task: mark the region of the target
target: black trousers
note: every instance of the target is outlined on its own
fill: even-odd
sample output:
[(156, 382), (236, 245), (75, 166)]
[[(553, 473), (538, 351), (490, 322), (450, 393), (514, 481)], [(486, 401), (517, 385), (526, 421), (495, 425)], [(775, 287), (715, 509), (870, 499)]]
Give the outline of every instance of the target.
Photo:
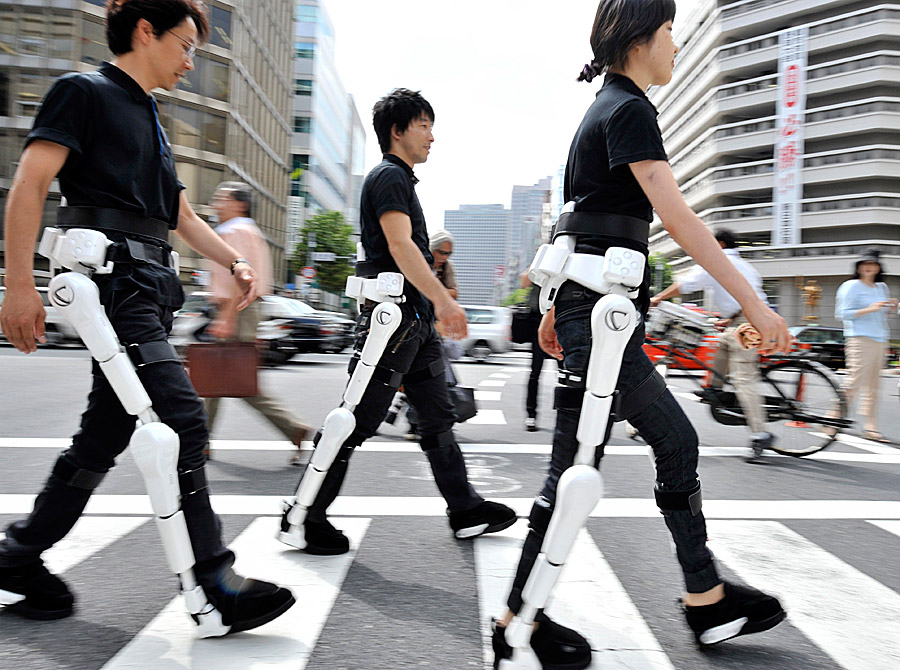
[[(8, 528), (6, 538), (0, 542), (0, 566), (17, 566), (37, 562), (41, 553), (66, 536), (81, 515), (93, 490), (71, 485), (51, 472), (28, 518), (14, 523)], [(150, 364), (138, 369), (138, 374), (151, 399), (155, 413), (178, 434), (180, 439), (179, 472), (201, 468), (205, 461), (204, 451), (208, 438), (204, 408), (180, 362), (170, 361)], [(127, 414), (95, 361), (93, 365), (93, 384), (78, 433), (73, 437), (72, 445), (60, 456), (72, 466), (95, 473), (105, 473), (115, 465), (115, 459), (127, 446), (136, 425), (135, 417)], [(174, 319), (172, 308), (158, 305), (142, 292), (126, 287), (121, 290), (103, 291), (104, 306), (122, 345), (165, 341)], [(234, 555), (222, 545), (220, 524), (210, 505), (208, 488), (182, 497), (182, 505), (196, 561), (196, 574), (202, 584), (204, 575), (212, 575), (233, 562)]]
[[(431, 313), (405, 303), (401, 307), (402, 319), (379, 362), (380, 372), (373, 377), (379, 377), (390, 371), (400, 374), (407, 399), (416, 412), (420, 444), (428, 459), (437, 485), (451, 512), (473, 509), (483, 501), (469, 483), (463, 457), (452, 431), (456, 418), (447, 387), (443, 348)], [(309, 521), (320, 522), (326, 520), (326, 510), (337, 496), (347, 472), (349, 459), (354, 449), (375, 434), (386, 415), (396, 391), (396, 387), (373, 378), (354, 412), (356, 426), (329, 470), (322, 487), (308, 514)], [(361, 351), (367, 337), (373, 305), (363, 310), (357, 321), (356, 352)]]
[(532, 418), (536, 418), (537, 414), (537, 410), (539, 386), (539, 379), (543, 367), (544, 361), (551, 357), (539, 347), (537, 331), (535, 331), (531, 343), (531, 364), (530, 375), (528, 380), (526, 402), (526, 412), (528, 417)]

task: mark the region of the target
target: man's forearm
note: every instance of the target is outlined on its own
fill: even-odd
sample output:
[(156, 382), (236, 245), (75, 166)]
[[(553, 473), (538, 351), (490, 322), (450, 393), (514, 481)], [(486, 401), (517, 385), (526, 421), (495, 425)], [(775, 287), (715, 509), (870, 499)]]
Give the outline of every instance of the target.
[(655, 300), (663, 301), (675, 296), (681, 294), (681, 287), (679, 282), (675, 282), (667, 288), (659, 293), (652, 298)]
[(225, 267), (230, 268), (231, 262), (240, 257), (238, 252), (224, 241), (212, 228), (196, 215), (181, 217), (176, 232), (179, 236), (189, 247), (203, 256)]
[(33, 269), (35, 247), (49, 185), (31, 181), (22, 181), (14, 184), (8, 195), (5, 217), (5, 240), (6, 282), (7, 286), (15, 286), (34, 287)]
[(410, 238), (390, 245), (390, 253), (402, 273), (407, 280), (434, 304), (449, 298), (449, 293), (433, 273), (421, 251)]

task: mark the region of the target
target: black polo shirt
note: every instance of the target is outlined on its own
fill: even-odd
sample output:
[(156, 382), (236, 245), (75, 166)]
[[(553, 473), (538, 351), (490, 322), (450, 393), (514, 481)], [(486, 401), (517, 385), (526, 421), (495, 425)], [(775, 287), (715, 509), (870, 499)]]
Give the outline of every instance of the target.
[[(412, 169), (405, 161), (393, 154), (384, 154), (383, 161), (366, 176), (362, 190), (360, 210), (361, 230), (361, 240), (365, 251), (367, 264), (381, 271), (400, 271), (392, 257), (380, 221), (381, 216), (387, 212), (398, 211), (410, 216), (412, 230), (412, 240), (421, 251), (429, 267), (434, 263), (429, 247), (427, 230), (423, 212), (415, 191), (415, 185), (418, 181)], [(408, 301), (417, 306), (431, 304), (410, 282), (406, 281), (404, 291)]]
[[(657, 121), (657, 110), (632, 79), (616, 74), (607, 74), (604, 84), (586, 114), (573, 139), (566, 166), (564, 192), (566, 202), (574, 201), (576, 211), (622, 214), (652, 222), (653, 207), (632, 173), (629, 164), (647, 160), (668, 160)], [(600, 223), (596, 237), (580, 236), (575, 250), (585, 253), (603, 254), (609, 246), (624, 246), (648, 254), (647, 247), (632, 240), (604, 235)], [(650, 270), (647, 266), (638, 305), (645, 313), (649, 305)]]
[[(110, 63), (103, 63), (99, 70), (88, 73), (69, 73), (59, 78), (46, 94), (25, 145), (37, 139), (54, 142), (71, 150), (58, 176), (61, 191), (69, 206), (90, 206), (117, 209), (150, 217), (167, 222), (171, 230), (177, 226), (180, 192), (184, 187), (177, 178), (173, 154), (164, 131), (157, 121), (153, 99), (126, 73)], [(113, 278), (115, 287), (130, 284), (155, 297), (162, 305), (177, 306), (183, 301), (183, 291), (173, 270), (146, 263), (117, 263)], [(121, 235), (110, 233), (112, 239), (121, 239)]]

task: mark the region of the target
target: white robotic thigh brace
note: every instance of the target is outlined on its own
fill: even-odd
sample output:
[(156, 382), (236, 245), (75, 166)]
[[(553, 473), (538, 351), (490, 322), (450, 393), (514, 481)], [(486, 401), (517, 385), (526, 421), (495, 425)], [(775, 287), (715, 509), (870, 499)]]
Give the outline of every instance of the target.
[(65, 232), (54, 228), (46, 228), (38, 251), (56, 264), (75, 271), (61, 273), (51, 280), (48, 293), (51, 303), (74, 327), (103, 372), (127, 413), (136, 416), (139, 424), (128, 445), (141, 473), (149, 495), (169, 567), (179, 577), (187, 608), (197, 624), (200, 637), (224, 636), (231, 628), (223, 624), (221, 615), (208, 600), (193, 571), (195, 560), (185, 520), (181, 508), (177, 463), (180, 445), (178, 435), (154, 414), (151, 401), (128, 355), (124, 352), (100, 302), (98, 286), (89, 278), (93, 273), (106, 274), (112, 271), (112, 263), (105, 262), (108, 245), (112, 244), (102, 232), (86, 229), (71, 229)]
[(641, 253), (621, 247), (610, 247), (602, 260), (595, 255), (574, 253), (574, 236), (560, 236), (553, 245), (543, 245), (538, 251), (529, 271), (529, 278), (541, 287), (541, 310), (547, 312), (564, 281), (570, 280), (604, 294), (595, 305), (591, 313), (592, 345), (587, 368), (586, 391), (583, 398), (577, 434), (578, 447), (574, 464), (563, 473), (559, 481), (556, 502), (541, 549), (522, 592), (523, 605), (507, 629), (505, 637), (514, 650), (512, 659), (501, 661), (499, 668), (508, 670), (519, 667), (531, 654), (529, 643), (536, 615), (547, 604), (576, 538), (602, 494), (602, 477), (594, 466), (597, 450), (605, 441), (618, 378), (625, 348), (638, 322), (638, 313), (631, 300), (643, 278), (644, 258)]
[(353, 276), (348, 277), (346, 292), (349, 297), (356, 299), (361, 308), (366, 299), (378, 303), (373, 310), (370, 319), (370, 329), (358, 362), (344, 391), (341, 405), (327, 415), (312, 457), (292, 501), (285, 501), (286, 509), (287, 530), (281, 530), (277, 536), (280, 541), (299, 550), (307, 546), (304, 525), (310, 506), (314, 503), (329, 470), (343, 445), (357, 425), (353, 411), (359, 403), (392, 336), (400, 326), (401, 312), (398, 302), (402, 302), (404, 277), (401, 273), (384, 272), (371, 279)]

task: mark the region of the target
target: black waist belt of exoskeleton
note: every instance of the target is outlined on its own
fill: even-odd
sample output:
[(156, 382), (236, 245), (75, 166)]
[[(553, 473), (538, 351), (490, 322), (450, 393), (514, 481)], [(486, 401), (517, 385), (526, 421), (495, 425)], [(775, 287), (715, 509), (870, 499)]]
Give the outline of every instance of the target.
[(640, 243), (646, 247), (649, 241), (649, 223), (642, 219), (620, 214), (593, 212), (566, 212), (561, 215), (554, 226), (551, 235), (551, 241), (562, 235), (617, 237), (631, 240)]
[(370, 261), (357, 261), (355, 268), (355, 274), (360, 277), (371, 278), (377, 277), (378, 274), (382, 272), (400, 272), (399, 268), (395, 265), (391, 267), (379, 266)]
[[(60, 229), (81, 228), (125, 234), (124, 244), (115, 244), (110, 247), (107, 256), (107, 261), (120, 262), (146, 262), (169, 267), (171, 263), (171, 255), (167, 248), (169, 224), (161, 220), (117, 209), (81, 206), (67, 206), (57, 208), (57, 222)], [(139, 236), (156, 240), (156, 244), (136, 239), (130, 236)]]

